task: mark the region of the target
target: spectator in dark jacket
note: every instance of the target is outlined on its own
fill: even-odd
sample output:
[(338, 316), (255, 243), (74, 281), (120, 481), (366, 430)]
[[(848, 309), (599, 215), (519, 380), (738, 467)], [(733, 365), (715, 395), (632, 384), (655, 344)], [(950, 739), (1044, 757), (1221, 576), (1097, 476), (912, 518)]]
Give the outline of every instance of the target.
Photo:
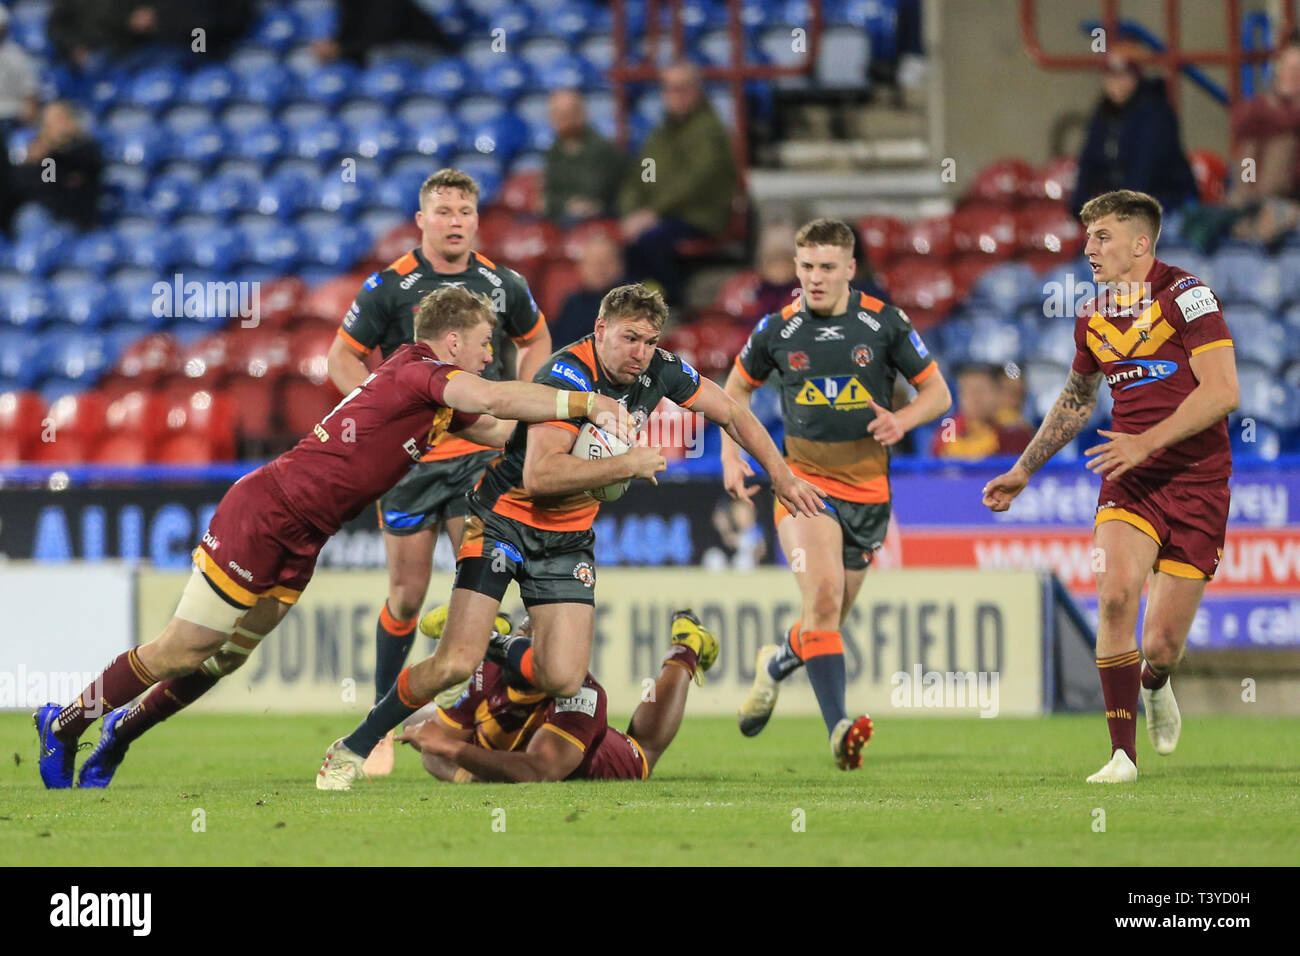
[(624, 281), (625, 268), (621, 247), (606, 235), (595, 234), (584, 244), (578, 262), (581, 286), (566, 298), (558, 315), (550, 323), (551, 340), (558, 344), (568, 344), (590, 333), (605, 294)]
[(625, 161), (616, 147), (588, 124), (581, 94), (575, 90), (556, 90), (549, 98), (549, 115), (556, 138), (545, 156), (544, 195), (546, 217), (554, 221), (574, 222), (595, 217), (613, 216)]
[(1196, 182), (1181, 142), (1178, 120), (1168, 101), (1164, 80), (1144, 77), (1132, 50), (1119, 50), (1110, 55), (1103, 78), (1104, 95), (1092, 114), (1085, 144), (1079, 160), (1078, 179), (1073, 206), (1076, 212), (1089, 198), (1118, 188), (1143, 191), (1157, 198), (1166, 210), (1178, 209), (1196, 196)]
[(93, 226), (96, 220), (103, 160), (98, 145), (87, 134), (70, 103), (55, 100), (44, 108), (37, 136), (28, 147), (25, 161), (8, 169), (7, 182), (0, 185), (0, 230), (8, 232), (13, 213), (23, 202), (34, 201), (45, 205), (56, 218), (74, 222), (85, 227)]

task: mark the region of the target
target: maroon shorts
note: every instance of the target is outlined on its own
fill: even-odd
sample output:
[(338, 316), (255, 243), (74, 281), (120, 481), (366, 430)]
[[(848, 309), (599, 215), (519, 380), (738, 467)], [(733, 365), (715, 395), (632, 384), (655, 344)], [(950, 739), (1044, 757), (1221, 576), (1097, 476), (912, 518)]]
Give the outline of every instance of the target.
[(223, 497), (193, 557), (195, 565), (232, 604), (251, 608), (261, 596), (273, 597), (290, 604), (295, 603), (313, 575), (317, 557), (330, 536), (304, 523), (288, 510), (278, 485), (262, 468), (237, 481)]
[(607, 729), (586, 766), (580, 778), (593, 780), (610, 779), (635, 780), (645, 779), (649, 774), (648, 763), (639, 745), (633, 738), (612, 728)]
[(1100, 493), (1095, 525), (1112, 520), (1124, 521), (1152, 537), (1160, 545), (1155, 570), (1179, 577), (1194, 579), (1212, 578), (1216, 572), (1225, 541), (1230, 495), (1227, 479), (1194, 482), (1175, 478), (1162, 479), (1138, 476), (1130, 472), (1113, 481), (1104, 479)]

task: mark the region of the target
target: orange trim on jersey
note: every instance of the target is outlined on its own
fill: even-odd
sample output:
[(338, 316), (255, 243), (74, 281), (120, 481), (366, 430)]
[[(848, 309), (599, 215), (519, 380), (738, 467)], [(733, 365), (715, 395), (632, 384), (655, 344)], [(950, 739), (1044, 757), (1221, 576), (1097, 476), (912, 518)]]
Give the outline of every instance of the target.
[(483, 265), (490, 269), (496, 270), (497, 266), (492, 261), (478, 251), (474, 251), (473, 254)]
[(641, 779), (647, 779), (650, 773), (649, 763), (642, 747), (636, 739), (628, 734), (623, 734), (633, 745), (641, 759), (643, 768)]
[(1108, 521), (1118, 520), (1127, 523), (1148, 535), (1158, 544), (1163, 544), (1162, 540), (1148, 520), (1128, 510), (1116, 507), (1101, 509), (1096, 515), (1094, 527)]
[(1190, 355), (1195, 356), (1204, 352), (1215, 349), (1225, 347), (1232, 347), (1234, 344), (1231, 339), (1222, 339), (1210, 342), (1194, 348), (1191, 350)]
[(546, 425), (562, 429), (571, 432), (575, 435), (579, 434), (580, 428), (567, 421), (553, 420), (551, 421), (535, 423), (535, 424)]
[(1156, 570), (1179, 578), (1195, 580), (1207, 580), (1211, 577), (1193, 565), (1169, 559), (1160, 559), (1156, 565)]
[(567, 732), (548, 722), (542, 725), (538, 730), (548, 730), (568, 741), (578, 748), (581, 752), (585, 753), (586, 747), (580, 740)]
[(466, 728), (463, 725), (451, 718), (445, 710), (440, 706), (435, 709), (436, 715), (444, 721), (448, 725), (455, 729), (462, 730)]
[(537, 321), (531, 329), (521, 336), (511, 336), (512, 340), (516, 343), (523, 343), (530, 340), (540, 333), (540, 331), (546, 327), (546, 319), (544, 313), (539, 311)]
[(530, 505), (524, 505), (503, 495), (493, 506), (492, 510), (496, 513), (541, 530), (556, 531), (584, 531), (589, 528), (600, 506), (593, 501), (591, 506), (578, 508), (562, 513), (563, 517), (552, 517), (535, 509)]
[(337, 336), (345, 341), (352, 349), (360, 352), (364, 355), (368, 355), (373, 349), (373, 347), (368, 347), (363, 345), (342, 328), (338, 328)]
[(802, 309), (802, 300), (800, 296), (782, 309), (780, 316), (783, 321), (787, 321)]
[(884, 308), (884, 302), (878, 298), (874, 297), (862, 292), (860, 295), (860, 305), (872, 311), (879, 312)]
[(795, 475), (815, 485), (824, 492), (834, 497), (856, 503), (884, 503), (890, 500), (889, 480), (885, 474), (875, 478), (860, 486), (855, 486), (824, 476), (809, 474), (793, 464), (789, 466)]
[(908, 380), (911, 385), (917, 385), (929, 378), (933, 373), (937, 371), (938, 367), (936, 362), (933, 361), (914, 377)]
[(421, 462), (440, 461), (472, 454), (483, 451), (499, 451), (500, 449), (476, 443), (463, 438), (447, 435), (426, 452), (421, 459)]
[(260, 595), (244, 587), (229, 576), (202, 547), (196, 547), (192, 555), (192, 560), (199, 571), (226, 596), (235, 602), (250, 608), (256, 604)]
[(572, 355), (587, 366), (588, 372), (594, 376), (597, 368), (593, 342), (591, 341), (582, 341), (566, 350)]
[(685, 400), (679, 403), (680, 407), (689, 408), (696, 402), (702, 391), (703, 384), (701, 380), (694, 393)]
[(752, 377), (744, 368), (738, 355), (734, 361), (734, 366), (739, 372), (743, 379), (752, 386), (756, 388), (761, 387), (763, 382)]
[(403, 276), (413, 271), (418, 266), (418, 259), (413, 250), (400, 257), (388, 266), (388, 268)]

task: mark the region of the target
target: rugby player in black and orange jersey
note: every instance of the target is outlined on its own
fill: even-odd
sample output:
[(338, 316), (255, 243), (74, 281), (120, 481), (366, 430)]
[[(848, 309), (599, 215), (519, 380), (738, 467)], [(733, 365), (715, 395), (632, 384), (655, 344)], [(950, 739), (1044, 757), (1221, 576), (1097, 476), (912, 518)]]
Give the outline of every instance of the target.
[[(827, 510), (818, 516), (793, 518), (778, 501), (775, 516), (777, 533), (800, 590), (803, 611), (780, 645), (760, 647), (754, 684), (740, 711), (740, 732), (750, 737), (763, 730), (776, 704), (779, 682), (805, 666), (828, 732), (833, 757), (842, 769), (856, 769), (873, 728), (867, 715), (849, 718), (846, 707), (846, 674), (840, 628), (850, 611), (873, 555), (883, 545), (890, 516), (889, 450), (906, 432), (939, 416), (952, 405), (948, 385), (904, 312), (849, 286), (856, 269), (853, 232), (841, 220), (817, 219), (803, 226), (796, 235), (795, 262), (802, 295), (779, 313), (762, 318), (735, 362), (725, 388), (735, 401), (748, 406), (753, 392), (772, 376), (780, 384), (786, 460), (794, 473), (815, 484), (827, 497)], [(737, 500), (748, 501), (758, 488), (744, 486), (751, 473), (737, 447), (724, 436), (722, 458), (725, 489)], [(891, 411), (896, 376), (900, 373), (918, 389), (913, 402)]]
[[(291, 450), (239, 480), (223, 498), (193, 555), (195, 566), (174, 615), (159, 637), (118, 657), (71, 705), (45, 704), (34, 715), (41, 742), (40, 774), (48, 788), (70, 788), (78, 739), (93, 721), (107, 714), (100, 743), (82, 768), (81, 787), (106, 787), (130, 742), (147, 728), (192, 701), (236, 665), (281, 620), (309, 582), (320, 550), (331, 536), (396, 483), (443, 433), (456, 433), (474, 441), (501, 442), (518, 420), (547, 421), (561, 413), (585, 415), (631, 437), (627, 414), (615, 399), (592, 393), (580, 395), (532, 383), (488, 381), (473, 374), (489, 362), (495, 317), (489, 300), (462, 289), (443, 289), (426, 296), (415, 319), (415, 342), (404, 346), (352, 391)], [(140, 707), (128, 712), (122, 706), (162, 680)]]
[[(522, 276), (470, 249), (478, 233), (478, 186), (472, 177), (457, 169), (443, 169), (430, 176), (421, 187), (415, 220), (421, 231), (421, 244), (366, 280), (342, 323), (328, 358), (329, 377), (345, 395), (369, 374), (363, 359), (377, 347), (385, 359), (403, 344), (412, 341), (412, 316), (423, 296), (440, 287), (459, 286), (489, 297), (499, 320), (493, 335), (493, 356), (481, 375), (485, 378), (529, 381), (553, 349), (546, 322)], [(431, 576), (433, 552), (440, 526), (446, 530), (454, 549), (459, 547), (466, 510), (466, 496), (501, 450), (447, 434), (378, 502), (379, 521), (384, 537), (390, 588), (376, 625), (375, 701), (379, 700), (391, 687), (406, 660)], [(392, 738), (385, 738), (372, 754), (366, 769), (369, 774), (391, 773), (393, 758)]]
[(652, 690), (638, 705), (625, 733), (612, 728), (607, 721), (607, 693), (590, 673), (576, 694), (569, 698), (550, 698), (533, 687), (513, 666), (531, 640), (520, 631), (509, 637), (493, 634), (488, 658), (477, 668), (461, 698), (447, 708), (436, 707), (432, 719), (410, 726), (397, 739), (420, 749), (427, 772), (445, 781), (522, 782), (570, 780), (646, 779), (674, 738), (681, 724), (691, 680), (710, 669), (717, 660), (718, 642), (689, 610), (675, 612), (671, 623), (672, 645)]
[[(322, 790), (346, 790), (361, 773), (364, 758), (390, 730), (443, 691), (467, 679), (484, 656), (493, 621), (508, 585), (516, 580), (535, 629), (534, 650), (524, 676), (552, 697), (570, 697), (578, 691), (588, 669), (594, 630), (595, 557), (592, 524), (600, 505), (586, 491), (636, 477), (650, 478), (667, 467), (659, 449), (638, 446), (619, 456), (583, 461), (570, 454), (579, 431), (578, 422), (561, 420), (515, 429), (503, 456), (491, 465), (470, 500), (471, 511), (462, 541), (446, 630), (432, 658), (401, 671), (396, 686), (349, 736), (330, 745), (315, 783)], [(822, 503), (816, 489), (791, 471), (758, 419), (673, 353), (656, 347), (668, 312), (660, 295), (637, 283), (614, 288), (602, 301), (593, 334), (553, 355), (534, 379), (557, 387), (616, 398), (636, 422), (645, 422), (664, 397), (705, 416), (744, 446), (771, 475), (775, 494), (793, 514), (816, 514)]]
[[(1154, 258), (1162, 218), (1159, 202), (1144, 193), (1120, 189), (1091, 199), (1080, 212), (1087, 231), (1086, 252), (1100, 293), (1080, 310), (1075, 323), (1076, 355), (1065, 388), (1015, 467), (987, 483), (983, 500), (994, 512), (1006, 511), (1037, 469), (1082, 431), (1094, 411), (1100, 380), (1106, 378), (1114, 401), (1112, 428), (1099, 433), (1108, 440), (1086, 450), (1090, 470), (1103, 477), (1093, 534), (1101, 569), (1096, 572), (1099, 602), (1097, 661), (1104, 695), (1112, 757), (1088, 782), (1118, 783), (1136, 781), (1136, 707), (1140, 690), (1146, 709), (1148, 734), (1157, 753), (1170, 754), (1178, 742), (1182, 720), (1168, 679), (1181, 657), (1206, 585), (1217, 569), (1227, 530), (1231, 457), (1226, 418), (1237, 406), (1238, 392), (1233, 341), (1215, 294), (1194, 275)], [(1140, 596), (1150, 580), (1140, 653), (1136, 633)]]

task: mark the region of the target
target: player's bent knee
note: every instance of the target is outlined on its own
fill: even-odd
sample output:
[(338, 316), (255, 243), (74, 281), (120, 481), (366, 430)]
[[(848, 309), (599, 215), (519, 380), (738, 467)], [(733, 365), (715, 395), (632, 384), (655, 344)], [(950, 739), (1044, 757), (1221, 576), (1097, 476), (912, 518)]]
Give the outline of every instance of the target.
[(252, 652), (266, 635), (256, 633), (241, 626), (235, 632), (221, 647), (216, 653), (206, 658), (200, 666), (203, 671), (214, 677), (223, 677), (242, 667)]

